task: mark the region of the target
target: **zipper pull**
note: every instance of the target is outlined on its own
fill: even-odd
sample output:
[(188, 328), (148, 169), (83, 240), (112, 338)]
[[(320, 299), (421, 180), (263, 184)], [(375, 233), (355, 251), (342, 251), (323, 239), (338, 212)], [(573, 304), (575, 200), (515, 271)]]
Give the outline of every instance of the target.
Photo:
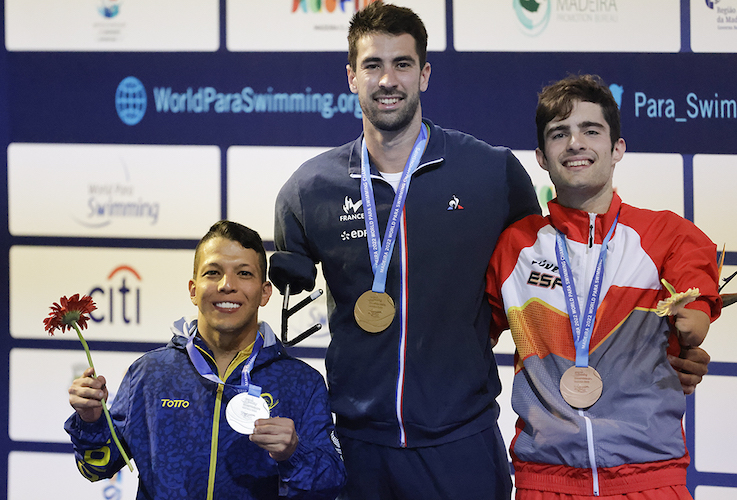
[(594, 240), (594, 226), (591, 224), (590, 223), (589, 230), (589, 248), (592, 248)]

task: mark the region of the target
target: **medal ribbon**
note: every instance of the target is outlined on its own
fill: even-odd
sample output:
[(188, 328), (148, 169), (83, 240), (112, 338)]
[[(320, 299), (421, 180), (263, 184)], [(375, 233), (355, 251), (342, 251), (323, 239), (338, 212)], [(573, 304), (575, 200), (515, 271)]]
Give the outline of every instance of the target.
[(574, 344), (576, 348), (576, 367), (588, 367), (589, 346), (597, 313), (608, 244), (613, 234), (618, 218), (618, 213), (602, 244), (595, 272), (591, 284), (586, 304), (585, 315), (579, 308), (574, 280), (572, 275), (569, 256), (564, 235), (557, 229), (556, 242), (556, 255), (560, 271), (560, 275), (566, 299), (566, 303), (573, 334)]
[(395, 242), (400, 218), (406, 198), (412, 174), (418, 166), (427, 141), (426, 125), (422, 124), (420, 133), (404, 168), (394, 200), (384, 237), (383, 244), (379, 241), (378, 223), (373, 188), (370, 176), (370, 163), (365, 138), (362, 143), (361, 180), (361, 188), (370, 258), (375, 278), (371, 290), (378, 293), (384, 293), (386, 285), (388, 266)]
[[(228, 385), (216, 375), (199, 350), (194, 344), (194, 339), (196, 335), (196, 328), (193, 328), (186, 345), (187, 352), (195, 368), (202, 377), (218, 384)], [(252, 349), (251, 353), (243, 367), (241, 375), (241, 385), (235, 387), (254, 396), (260, 396), (261, 392), (261, 387), (251, 384), (250, 373), (255, 363), (256, 358), (260, 350), (264, 343), (264, 339), (260, 332), (257, 332), (257, 337)]]

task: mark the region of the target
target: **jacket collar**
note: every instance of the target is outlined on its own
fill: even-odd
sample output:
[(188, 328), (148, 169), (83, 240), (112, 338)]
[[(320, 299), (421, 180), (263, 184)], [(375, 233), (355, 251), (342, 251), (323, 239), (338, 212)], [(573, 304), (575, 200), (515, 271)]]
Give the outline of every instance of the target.
[(590, 222), (593, 215), (595, 217), (594, 239), (593, 244), (601, 244), (619, 212), (622, 204), (621, 198), (615, 192), (608, 211), (603, 214), (591, 214), (581, 210), (565, 207), (559, 204), (557, 198), (547, 203), (550, 214), (550, 220), (553, 226), (564, 234), (568, 239), (582, 243), (588, 243), (590, 234)]
[[(431, 165), (443, 163), (446, 152), (446, 140), (442, 128), (435, 125), (429, 120), (423, 118), (423, 124), (428, 125), (429, 135), (429, 139), (416, 172)], [(363, 132), (354, 142), (349, 155), (349, 162), (348, 169), (350, 177), (361, 178), (361, 148), (363, 137)], [(370, 172), (372, 177), (382, 177), (374, 165), (371, 165)]]
[[(255, 366), (259, 366), (267, 363), (279, 357), (289, 357), (285, 349), (268, 323), (264, 322), (260, 322), (258, 331), (264, 338), (264, 344), (256, 359)], [(189, 336), (197, 333), (197, 319), (188, 320), (183, 317), (173, 323), (170, 328), (173, 334), (168, 346), (181, 350), (185, 350)], [(198, 335), (195, 340), (197, 344), (211, 354), (210, 350)]]

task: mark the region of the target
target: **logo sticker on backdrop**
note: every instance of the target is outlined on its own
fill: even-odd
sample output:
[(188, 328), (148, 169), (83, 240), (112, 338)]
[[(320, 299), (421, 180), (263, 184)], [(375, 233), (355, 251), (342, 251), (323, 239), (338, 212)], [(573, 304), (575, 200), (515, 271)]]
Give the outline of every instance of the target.
[(706, 0), (706, 6), (713, 11), (717, 15), (715, 19), (717, 25), (717, 29), (722, 30), (730, 30), (737, 29), (737, 2), (735, 2), (730, 5), (730, 0), (727, 0), (720, 5), (723, 0)]
[(549, 23), (551, 15), (551, 0), (514, 0), (513, 5), (518, 19), (523, 28), (525, 33), (532, 36), (536, 36), (543, 32)]
[(108, 274), (106, 284), (93, 286), (88, 293), (100, 307), (90, 315), (92, 321), (96, 323), (106, 322), (111, 324), (136, 325), (141, 325), (141, 291), (140, 284), (142, 277), (137, 270), (127, 265), (119, 265)]
[(118, 86), (115, 95), (115, 107), (118, 115), (125, 124), (131, 126), (138, 124), (144, 116), (147, 108), (147, 100), (146, 91), (141, 81), (131, 75), (122, 80)]
[[(291, 12), (315, 13), (326, 12), (330, 13), (335, 12), (354, 13), (357, 9), (359, 2), (354, 0), (326, 0), (322, 2), (318, 0), (294, 0), (292, 5)], [(367, 4), (375, 2), (377, 0), (364, 0), (362, 6), (364, 8)]]
[(84, 213), (78, 216), (72, 217), (77, 223), (85, 227), (95, 229), (109, 226), (116, 221), (131, 220), (138, 220), (152, 226), (158, 224), (160, 209), (159, 201), (144, 198), (135, 191), (140, 187), (131, 178), (130, 171), (121, 157), (121, 164), (122, 178), (118, 177), (113, 180), (113, 176), (105, 182), (90, 182), (87, 187), (88, 195)]
[(609, 89), (613, 96), (620, 110), (622, 106), (622, 97), (624, 92), (624, 88), (620, 85), (616, 84), (609, 85)]
[(123, 2), (116, 0), (101, 0), (98, 9), (98, 11), (103, 17), (110, 18), (116, 17), (120, 11), (120, 6)]
[(98, 5), (97, 10), (101, 18), (93, 23), (93, 28), (96, 33), (95, 40), (106, 45), (113, 44), (117, 44), (124, 41), (126, 37), (126, 22), (122, 21), (119, 16), (121, 9), (122, 0), (98, 0)]
[(338, 114), (351, 114), (358, 119), (363, 118), (357, 94), (348, 93), (316, 92), (309, 86), (300, 92), (280, 90), (268, 85), (264, 92), (247, 85), (236, 91), (219, 89), (213, 86), (188, 87), (178, 91), (172, 87), (154, 85), (152, 90), (153, 100), (153, 109), (156, 113), (173, 114), (187, 113), (204, 114), (212, 112), (219, 114), (301, 113), (314, 113), (328, 120)]
[[(555, 0), (555, 23), (617, 23), (619, 19), (616, 0), (600, 0), (596, 2), (581, 2), (577, 0)], [(536, 36), (545, 31), (553, 15), (553, 0), (514, 0), (513, 5), (516, 15), (525, 33), (531, 36)]]

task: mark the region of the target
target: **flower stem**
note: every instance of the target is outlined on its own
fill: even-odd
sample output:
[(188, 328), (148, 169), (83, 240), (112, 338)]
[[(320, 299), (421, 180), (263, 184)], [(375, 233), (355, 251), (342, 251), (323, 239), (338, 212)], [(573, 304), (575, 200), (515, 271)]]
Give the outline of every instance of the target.
[[(130, 471), (134, 471), (133, 467), (125, 451), (116, 434), (113, 424), (106, 402), (105, 397), (101, 401), (103, 411), (114, 441), (122, 455)], [(90, 367), (94, 370), (94, 366), (89, 348), (76, 322), (73, 322), (72, 325), (76, 331), (86, 353), (88, 361)], [(97, 379), (97, 374), (93, 372), (93, 377)]]

